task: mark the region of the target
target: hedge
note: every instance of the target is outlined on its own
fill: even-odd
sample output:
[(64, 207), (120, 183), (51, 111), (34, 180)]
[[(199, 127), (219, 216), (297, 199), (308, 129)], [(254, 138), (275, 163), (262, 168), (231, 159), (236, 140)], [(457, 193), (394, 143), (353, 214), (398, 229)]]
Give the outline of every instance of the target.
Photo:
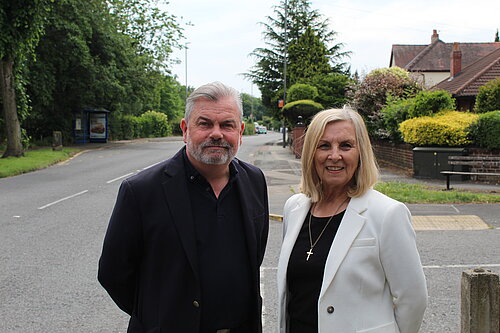
[(480, 114), (478, 120), (470, 126), (469, 130), (471, 135), (471, 138), (478, 146), (491, 149), (500, 149), (500, 110), (484, 113)]
[(410, 119), (405, 121), (400, 124), (400, 129), (404, 142), (419, 146), (461, 146), (473, 143), (470, 138), (468, 128), (480, 117), (476, 114), (456, 111), (447, 111), (439, 113), (432, 117), (428, 116)]

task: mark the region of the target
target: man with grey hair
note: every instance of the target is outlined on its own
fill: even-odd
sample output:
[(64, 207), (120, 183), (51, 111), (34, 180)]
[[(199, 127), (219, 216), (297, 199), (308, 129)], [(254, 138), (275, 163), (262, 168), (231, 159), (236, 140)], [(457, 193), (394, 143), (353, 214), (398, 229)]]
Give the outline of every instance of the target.
[(218, 82), (199, 87), (187, 99), (185, 117), (181, 122), (185, 146), (173, 157), (124, 181), (121, 186), (106, 234), (99, 264), (98, 279), (118, 306), (131, 316), (128, 332), (245, 333), (262, 332), (259, 266), (262, 262), (268, 235), (268, 204), (266, 182), (261, 170), (234, 157), (241, 143), (244, 129), (241, 98), (237, 91)]

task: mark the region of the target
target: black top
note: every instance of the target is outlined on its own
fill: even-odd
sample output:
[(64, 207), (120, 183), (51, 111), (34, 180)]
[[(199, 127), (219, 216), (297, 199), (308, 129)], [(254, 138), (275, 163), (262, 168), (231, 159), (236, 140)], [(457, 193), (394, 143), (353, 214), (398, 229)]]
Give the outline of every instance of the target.
[[(288, 325), (290, 333), (318, 333), (318, 311), (317, 306), (323, 278), (324, 270), (328, 254), (336, 234), (345, 211), (334, 216), (323, 234), (313, 249), (308, 261), (307, 259), (307, 253), (310, 249), (309, 226), (309, 218), (311, 213), (309, 212), (306, 217), (292, 251), (289, 260), (287, 274), (287, 282), (289, 293), (287, 309), (290, 320)], [(316, 217), (312, 216), (311, 227), (312, 240), (314, 244), (330, 217)]]
[(247, 318), (252, 308), (252, 285), (250, 264), (242, 218), (242, 211), (236, 183), (237, 171), (231, 162), (230, 167), (230, 179), (217, 199), (210, 185), (203, 176), (196, 171), (184, 152), (184, 158), (188, 180), (188, 190), (191, 201), (193, 217), (195, 222), (197, 249), (200, 271), (202, 298), (200, 303), (201, 315), (201, 321), (200, 332), (214, 332), (218, 329), (241, 327), (249, 318)]

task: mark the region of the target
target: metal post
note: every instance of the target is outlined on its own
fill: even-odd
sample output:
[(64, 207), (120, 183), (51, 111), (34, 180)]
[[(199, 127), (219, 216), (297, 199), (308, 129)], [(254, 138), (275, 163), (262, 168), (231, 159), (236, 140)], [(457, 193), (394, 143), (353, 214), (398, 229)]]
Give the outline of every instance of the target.
[[(285, 13), (284, 18), (285, 16), (284, 35), (285, 48), (284, 57), (284, 73), (283, 77), (284, 85), (284, 90), (283, 101), (284, 105), (286, 103), (287, 75), (287, 57), (288, 49), (287, 38), (288, 8), (287, 0), (284, 1), (285, 9)], [(283, 148), (287, 147), (286, 146), (286, 129), (285, 120), (283, 116), (282, 126), (283, 128)]]
[(187, 58), (187, 54), (188, 46), (189, 42), (186, 42), (185, 45), (185, 98), (187, 101), (188, 95), (188, 71)]

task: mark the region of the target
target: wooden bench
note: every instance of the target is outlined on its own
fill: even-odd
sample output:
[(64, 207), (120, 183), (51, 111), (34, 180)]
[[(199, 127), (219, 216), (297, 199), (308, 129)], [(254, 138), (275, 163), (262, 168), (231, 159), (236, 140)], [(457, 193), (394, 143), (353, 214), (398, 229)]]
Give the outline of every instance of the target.
[(450, 191), (450, 177), (453, 175), (465, 175), (488, 176), (500, 176), (500, 173), (495, 172), (467, 171), (454, 171), (453, 169), (455, 165), (466, 166), (479, 169), (487, 167), (496, 167), (500, 166), (500, 156), (448, 156), (448, 164), (453, 166), (451, 171), (441, 171), (440, 173), (446, 176), (446, 189)]

